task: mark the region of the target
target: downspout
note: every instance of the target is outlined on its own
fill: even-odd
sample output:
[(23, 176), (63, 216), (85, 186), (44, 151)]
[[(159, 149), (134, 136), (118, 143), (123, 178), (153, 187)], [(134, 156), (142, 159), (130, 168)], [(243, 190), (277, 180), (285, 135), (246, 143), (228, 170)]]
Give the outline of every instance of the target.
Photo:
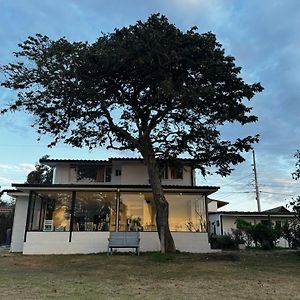
[(195, 186), (194, 177), (194, 170), (195, 170), (192, 166), (191, 169), (191, 186)]
[(223, 215), (220, 215), (220, 223), (221, 231), (221, 235), (223, 235)]

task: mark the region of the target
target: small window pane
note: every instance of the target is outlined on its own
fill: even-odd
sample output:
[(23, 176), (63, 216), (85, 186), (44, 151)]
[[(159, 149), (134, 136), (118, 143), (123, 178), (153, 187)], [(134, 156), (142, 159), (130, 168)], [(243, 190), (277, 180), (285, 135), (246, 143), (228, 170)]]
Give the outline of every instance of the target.
[(91, 182), (111, 182), (111, 176), (112, 168), (111, 166), (99, 165), (101, 166), (94, 165), (90, 164), (92, 165), (79, 165), (77, 168), (77, 181), (90, 183)]
[(183, 179), (183, 169), (182, 167), (176, 168), (172, 167), (174, 168), (171, 168), (171, 179)]
[(168, 167), (165, 163), (164, 165), (161, 165), (159, 169), (161, 179), (168, 179)]
[(77, 168), (77, 179), (78, 181), (87, 182), (92, 182), (99, 181), (101, 175), (97, 169), (97, 166), (93, 165), (79, 165)]
[(106, 166), (105, 171), (105, 175), (106, 173), (105, 178), (105, 182), (111, 182), (112, 167), (110, 166)]

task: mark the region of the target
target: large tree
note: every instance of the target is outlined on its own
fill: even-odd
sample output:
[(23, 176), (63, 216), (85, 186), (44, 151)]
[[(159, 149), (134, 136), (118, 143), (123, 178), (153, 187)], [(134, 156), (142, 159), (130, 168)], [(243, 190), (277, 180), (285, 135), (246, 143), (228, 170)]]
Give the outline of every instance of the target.
[[(291, 245), (291, 246), (296, 248), (300, 246), (300, 196), (296, 196), (298, 197), (292, 197), (292, 198), (288, 204), (288, 207), (293, 210), (292, 211), (294, 215), (293, 221), (288, 223), (290, 224), (286, 224), (284, 228), (286, 237)], [(300, 150), (296, 150), (298, 151), (293, 155), (296, 159), (295, 170), (292, 174), (293, 179), (298, 180), (300, 179)]]
[(298, 151), (294, 154), (294, 156), (296, 159), (295, 170), (292, 174), (293, 179), (298, 180), (300, 177), (300, 150), (296, 150)]
[(20, 50), (14, 54), (20, 60), (2, 67), (7, 76), (2, 86), (19, 91), (16, 99), (1, 111), (5, 112), (23, 109), (34, 115), (38, 133), (52, 135), (54, 145), (61, 140), (76, 147), (86, 146), (90, 148), (105, 147), (121, 150), (135, 150), (141, 154), (147, 167), (157, 211), (156, 220), (162, 251), (176, 251), (168, 223), (168, 205), (163, 192), (158, 163), (159, 159), (176, 160), (181, 154), (194, 159), (200, 167), (204, 175), (211, 166), (215, 167), (216, 172), (222, 175), (230, 174), (232, 166), (243, 161), (241, 153), (250, 150), (252, 144), (258, 140), (258, 136), (249, 136), (232, 140), (223, 140), (220, 133), (220, 125), (237, 122), (243, 125), (257, 121), (257, 117), (251, 114), (251, 108), (244, 104), (244, 100), (249, 100), (258, 92), (263, 91), (260, 83), (246, 84), (239, 75), (241, 68), (236, 66), (234, 57), (227, 55), (213, 33), (198, 34), (196, 26), (184, 32), (169, 22), (167, 18), (155, 13), (146, 22), (138, 21), (135, 25), (115, 30), (111, 33), (101, 35), (96, 42), (90, 44), (86, 42), (70, 42), (65, 38), (54, 41), (43, 35), (38, 34), (19, 44)]
[[(26, 183), (33, 184), (51, 184), (52, 182), (53, 173), (53, 169), (47, 166), (40, 162), (37, 162), (35, 166), (35, 170), (31, 171), (27, 176), (27, 178)], [(39, 160), (42, 161), (48, 159), (49, 157), (50, 156), (46, 155)]]

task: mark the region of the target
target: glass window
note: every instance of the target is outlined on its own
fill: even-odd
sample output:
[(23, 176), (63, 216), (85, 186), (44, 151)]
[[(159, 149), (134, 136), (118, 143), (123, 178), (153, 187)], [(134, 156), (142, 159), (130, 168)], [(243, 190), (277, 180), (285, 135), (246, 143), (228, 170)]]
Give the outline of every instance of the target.
[(104, 166), (105, 168), (105, 182), (111, 182), (112, 167), (110, 166)]
[(161, 179), (168, 179), (168, 166), (165, 164), (164, 164), (159, 167), (160, 175)]
[(77, 192), (75, 205), (74, 216), (73, 231), (115, 231), (116, 223), (116, 193), (112, 192)]
[(122, 192), (120, 196), (119, 215), (119, 231), (156, 231), (156, 225), (155, 216), (156, 216), (152, 193), (144, 192), (146, 193), (128, 193)]
[(77, 180), (80, 181), (96, 181), (97, 177), (97, 167), (94, 165), (79, 165), (77, 168)]
[(269, 226), (270, 225), (270, 221), (268, 220), (261, 220), (261, 223), (266, 226)]
[(59, 191), (42, 191), (38, 192), (34, 192), (32, 196), (29, 219), (28, 231), (69, 231), (70, 227), (71, 200), (71, 192)]
[(39, 231), (42, 227), (42, 223), (44, 218), (44, 214), (43, 201), (41, 197), (37, 194), (33, 193), (32, 196), (31, 200), (30, 215), (29, 226), (29, 230), (35, 231)]
[(110, 166), (103, 165), (99, 166), (91, 164), (85, 164), (83, 165), (78, 165), (77, 168), (77, 181), (90, 183), (91, 182), (111, 182), (111, 177), (112, 167)]
[[(29, 210), (28, 231), (69, 231), (70, 227), (72, 196), (72, 191), (37, 191), (32, 194), (32, 200)], [(81, 191), (76, 193), (73, 228), (74, 231), (116, 231), (116, 214), (116, 192), (87, 192)], [(169, 204), (169, 223), (171, 231), (190, 232), (207, 232), (206, 206), (204, 196), (198, 194), (184, 193), (165, 193), (165, 197)], [(121, 192), (120, 196), (118, 221), (119, 220), (118, 231), (156, 231), (156, 210), (152, 193), (150, 192)]]
[(171, 170), (171, 179), (183, 179), (183, 168), (181, 167), (172, 167)]
[(167, 200), (169, 204), (169, 225), (171, 231), (200, 232), (207, 232), (207, 228), (206, 207), (205, 200), (204, 196), (198, 194), (182, 193), (166, 193), (165, 195)]

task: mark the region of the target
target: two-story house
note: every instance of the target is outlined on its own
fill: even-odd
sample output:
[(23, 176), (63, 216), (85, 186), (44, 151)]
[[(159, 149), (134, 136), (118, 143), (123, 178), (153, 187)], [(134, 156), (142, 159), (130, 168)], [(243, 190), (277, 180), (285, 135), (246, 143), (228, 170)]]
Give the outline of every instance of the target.
[[(146, 167), (142, 159), (134, 158), (112, 158), (107, 160), (62, 160), (54, 159), (44, 160), (43, 163), (54, 168), (53, 183), (48, 185), (38, 184), (13, 184), (16, 190), (9, 193), (16, 198), (16, 204), (11, 247), (11, 252), (21, 252), (25, 254), (60, 254), (105, 252), (107, 250), (109, 231), (140, 231), (140, 243), (141, 251), (160, 251), (160, 244), (156, 230), (155, 215), (156, 211)], [(169, 224), (176, 247), (179, 251), (196, 252), (210, 252), (210, 247), (208, 240), (208, 200), (207, 196), (217, 191), (219, 187), (209, 186), (195, 186), (195, 171), (192, 160), (186, 159), (181, 159), (182, 167), (171, 167), (161, 162), (161, 169), (162, 182), (166, 198), (169, 204)]]

